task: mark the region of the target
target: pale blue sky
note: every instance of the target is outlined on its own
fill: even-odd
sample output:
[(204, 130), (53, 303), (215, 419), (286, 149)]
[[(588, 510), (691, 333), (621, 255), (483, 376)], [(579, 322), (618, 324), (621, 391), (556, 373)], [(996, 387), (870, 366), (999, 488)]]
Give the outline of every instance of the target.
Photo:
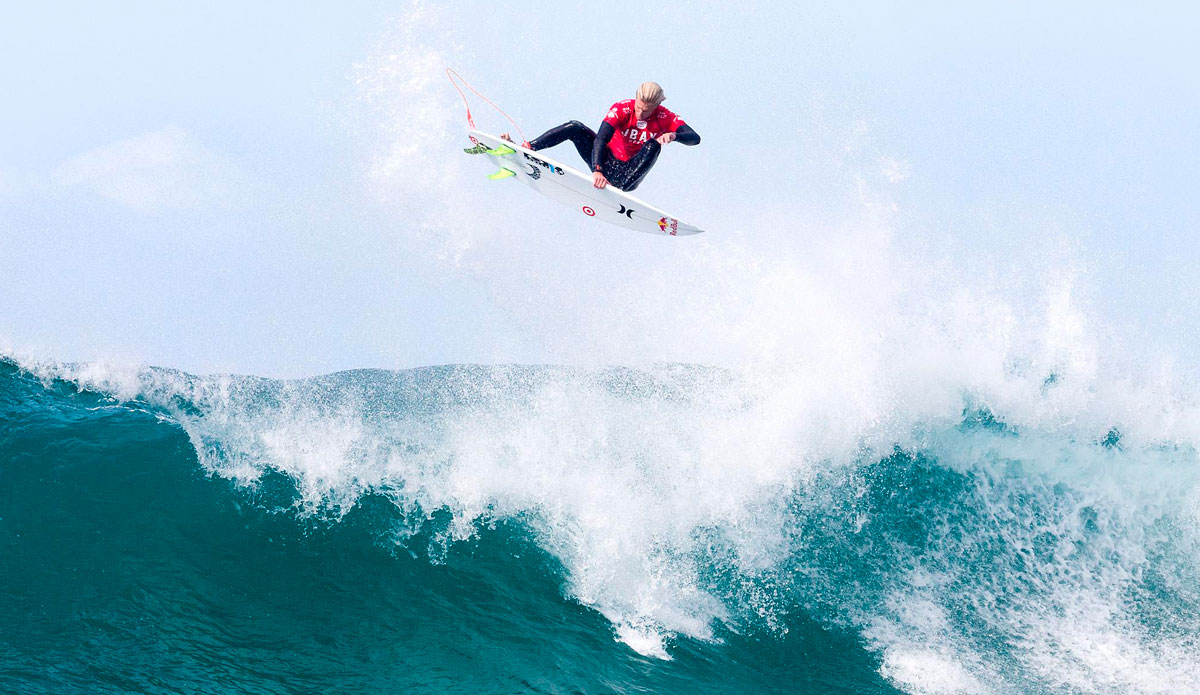
[[(820, 3), (680, 3), (647, 10), (644, 3), (556, 3), (516, 9), (483, 3), (352, 2), (313, 8), (283, 3), (22, 4), (1, 22), (0, 123), (0, 346), (49, 358), (136, 360), (194, 370), (296, 375), (367, 366), (404, 367), (443, 362), (738, 361), (756, 326), (778, 324), (757, 296), (775, 275), (813, 271), (817, 284), (835, 292), (815, 268), (841, 253), (836, 235), (884, 267), (911, 247), (921, 249), (929, 274), (1030, 275), (1016, 284), (1037, 285), (1062, 262), (1078, 270), (1094, 322), (1134, 320), (1167, 342), (1194, 338), (1200, 163), (1197, 11), (1172, 5), (1141, 7), (1100, 3)], [(451, 64), (512, 114), (530, 135), (571, 117), (593, 122), (646, 78), (663, 83), (671, 106), (706, 138), (700, 148), (670, 148), (638, 195), (712, 231), (701, 240), (661, 240), (588, 223), (523, 189), (500, 189), (460, 156), (461, 103), (439, 70)], [(475, 105), (481, 128), (499, 130), (503, 124)], [(870, 284), (865, 262), (848, 286)]]

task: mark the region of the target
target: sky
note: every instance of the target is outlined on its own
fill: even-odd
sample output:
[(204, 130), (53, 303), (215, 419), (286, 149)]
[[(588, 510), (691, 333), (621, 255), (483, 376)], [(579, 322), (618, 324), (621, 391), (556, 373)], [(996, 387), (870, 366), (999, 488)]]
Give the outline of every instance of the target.
[[(1187, 355), (1198, 330), (1193, 260), (1199, 257), (1200, 83), (1193, 33), (1199, 11), (1176, 4), (1058, 3), (717, 3), (595, 3), (354, 2), (316, 5), (216, 2), (200, 4), (54, 2), (9, 9), (0, 28), (0, 95), (0, 351), (48, 359), (128, 361), (190, 370), (293, 377), (361, 367), (402, 368), (445, 363), (637, 363), (667, 361), (736, 364), (799, 351), (845, 313), (868, 325), (882, 309), (923, 304), (942, 312), (965, 294), (1036, 316), (1066, 283), (1089, 327)], [(710, 231), (698, 238), (663, 239), (598, 225), (526, 189), (488, 181), (479, 165), (458, 154), (465, 141), (462, 102), (442, 72), (451, 66), (512, 115), (528, 137), (568, 119), (594, 122), (647, 78), (662, 83), (670, 106), (705, 138), (696, 148), (670, 147), (637, 195)], [(471, 109), (484, 130), (507, 130), (508, 123), (477, 101)]]

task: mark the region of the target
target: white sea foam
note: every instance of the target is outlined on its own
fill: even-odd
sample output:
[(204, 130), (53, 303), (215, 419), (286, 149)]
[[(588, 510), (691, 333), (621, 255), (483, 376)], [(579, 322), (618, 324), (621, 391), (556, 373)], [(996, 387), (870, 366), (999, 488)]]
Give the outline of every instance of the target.
[(958, 663), (961, 656), (944, 653), (936, 649), (906, 648), (889, 646), (883, 650), (883, 664), (880, 670), (881, 674), (895, 685), (915, 695), (983, 695), (994, 692)]

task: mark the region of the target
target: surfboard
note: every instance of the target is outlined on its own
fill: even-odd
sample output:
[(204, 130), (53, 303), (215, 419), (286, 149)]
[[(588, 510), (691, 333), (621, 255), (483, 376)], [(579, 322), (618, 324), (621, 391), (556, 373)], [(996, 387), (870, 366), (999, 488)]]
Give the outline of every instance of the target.
[(601, 189), (594, 188), (592, 176), (547, 156), (541, 151), (537, 152), (477, 130), (470, 130), (468, 134), (474, 146), (463, 151), (484, 160), (490, 167), (500, 168), (488, 178), (499, 179), (513, 178), (526, 184), (544, 195), (575, 209), (587, 217), (637, 231), (659, 235), (680, 236), (697, 234), (704, 231), (644, 202), (633, 196), (612, 186)]

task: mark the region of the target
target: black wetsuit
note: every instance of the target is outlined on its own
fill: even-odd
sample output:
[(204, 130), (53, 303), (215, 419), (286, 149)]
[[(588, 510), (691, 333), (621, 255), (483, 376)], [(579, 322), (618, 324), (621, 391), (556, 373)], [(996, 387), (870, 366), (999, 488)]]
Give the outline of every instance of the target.
[[(646, 142), (636, 154), (627, 161), (617, 159), (607, 147), (615, 132), (614, 127), (607, 122), (602, 122), (598, 134), (578, 120), (568, 122), (551, 129), (530, 141), (530, 149), (537, 150), (548, 148), (569, 140), (573, 143), (581, 157), (589, 163), (591, 171), (601, 171), (612, 185), (623, 191), (632, 191), (638, 186), (655, 163), (661, 150), (661, 144), (653, 139)], [(690, 126), (683, 124), (675, 131), (676, 141), (686, 145), (699, 145), (700, 137)]]

